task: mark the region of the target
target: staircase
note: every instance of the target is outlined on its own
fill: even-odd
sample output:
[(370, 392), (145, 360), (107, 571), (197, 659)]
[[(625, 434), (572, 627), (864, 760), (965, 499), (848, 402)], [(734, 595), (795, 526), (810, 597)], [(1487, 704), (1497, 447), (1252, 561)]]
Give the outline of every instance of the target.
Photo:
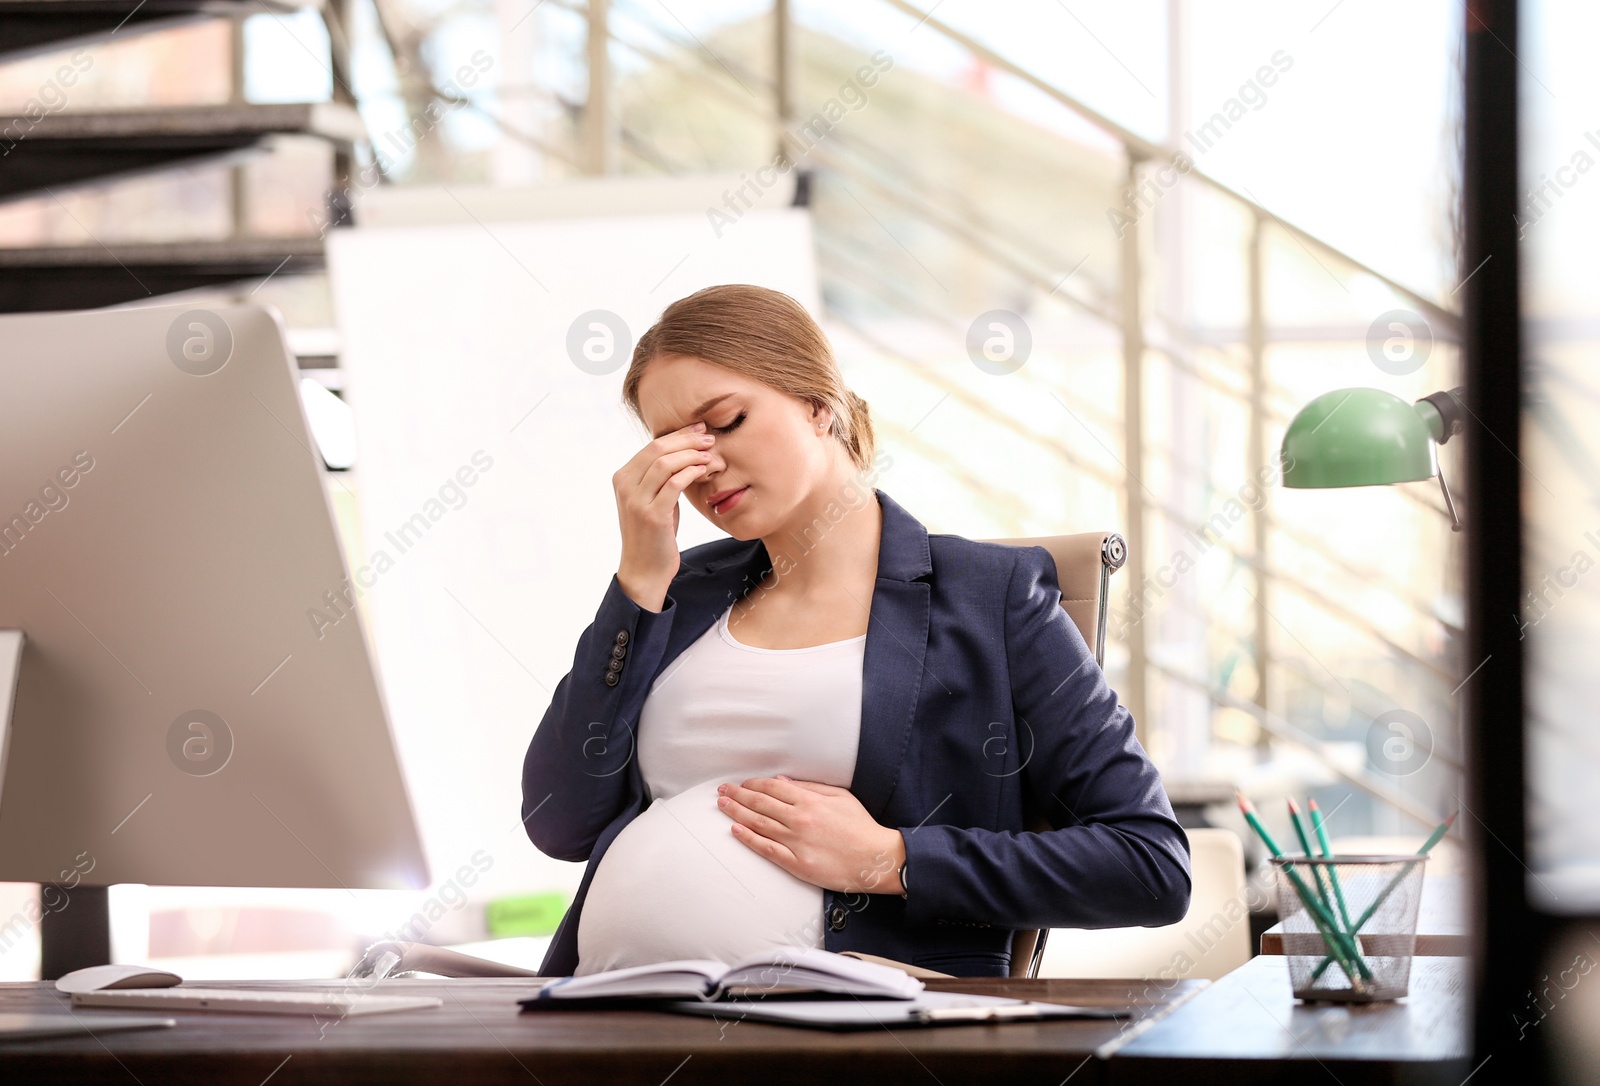
[[(238, 24), (249, 15), (291, 11), (301, 5), (270, 0), (0, 0), (0, 63), (65, 48), (88, 63), (68, 61), (58, 70), (61, 83), (77, 82), (79, 69), (92, 65), (92, 48), (132, 34), (165, 29), (198, 20), (231, 20), (234, 24), (234, 100), (223, 104), (99, 111), (31, 109), (22, 116), (0, 118), (0, 202), (43, 196), (59, 199), (59, 193), (204, 164), (235, 164), (270, 153), (279, 137), (309, 137), (332, 148), (333, 171), (324, 221), (336, 225), (348, 219), (348, 178), (355, 145), (367, 136), (349, 93), (338, 93), (330, 103), (258, 104), (243, 101)], [(155, 243), (89, 243), (0, 249), (0, 313), (104, 307), (197, 287), (322, 270), (325, 258), (321, 236), (253, 237), (243, 227), (236, 182), (235, 228), (231, 236)], [(337, 51), (342, 36), (330, 35)]]

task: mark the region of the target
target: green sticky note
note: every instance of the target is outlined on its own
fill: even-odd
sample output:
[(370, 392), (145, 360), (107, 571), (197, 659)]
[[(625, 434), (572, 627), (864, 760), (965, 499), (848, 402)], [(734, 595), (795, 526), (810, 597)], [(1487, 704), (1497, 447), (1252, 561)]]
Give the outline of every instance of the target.
[(486, 903), (486, 921), (489, 934), (493, 938), (549, 935), (554, 933), (570, 904), (570, 896), (561, 890), (542, 893), (501, 898)]

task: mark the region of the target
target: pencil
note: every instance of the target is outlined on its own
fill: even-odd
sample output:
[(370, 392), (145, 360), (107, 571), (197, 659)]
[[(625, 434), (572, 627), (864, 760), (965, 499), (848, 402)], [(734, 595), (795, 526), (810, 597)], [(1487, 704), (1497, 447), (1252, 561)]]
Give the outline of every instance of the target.
[[(1327, 926), (1340, 936), (1347, 954), (1354, 962), (1364, 977), (1370, 979), (1372, 975), (1361, 954), (1360, 947), (1353, 930), (1347, 932), (1340, 929), (1332, 916), (1334, 907), (1333, 902), (1326, 887), (1321, 865), (1313, 863), (1308, 865), (1311, 869), (1318, 893), (1324, 907)], [(1292, 825), (1308, 860), (1313, 858), (1314, 854), (1297, 805), (1292, 797), (1287, 797), (1287, 803)], [(1347, 915), (1344, 922), (1350, 927)], [(1334, 874), (1330, 869), (1328, 876)]]
[[(1315, 798), (1310, 796), (1308, 803), (1312, 824), (1324, 858), (1332, 858), (1332, 850), (1321, 813)], [(1336, 866), (1330, 865), (1328, 869), (1330, 878), (1336, 897), (1340, 915), (1348, 931), (1354, 934), (1356, 928), (1351, 923)]]
[(1274, 840), (1260, 821), (1251, 802), (1241, 793), (1236, 792), (1236, 800), (1245, 818), (1263, 842), (1274, 857), (1279, 857), (1283, 854)]
[(1419, 850), (1419, 855), (1426, 854), (1441, 840), (1452, 826), (1458, 816), (1459, 812), (1452, 814), (1434, 830), (1423, 846)]
[[(1406, 864), (1404, 868), (1392, 878), (1374, 901), (1363, 913), (1356, 923), (1357, 928), (1365, 924), (1370, 917), (1406, 876), (1416, 865), (1416, 860)], [(1417, 856), (1424, 856), (1444, 838), (1458, 816), (1458, 812), (1451, 815), (1435, 829), (1424, 844), (1418, 851)]]
[[(1390, 881), (1366, 910), (1362, 914), (1351, 929), (1352, 934), (1361, 928), (1416, 865), (1416, 860), (1407, 863)], [(1453, 825), (1460, 812), (1452, 814), (1436, 827), (1418, 851), (1417, 856), (1424, 856), (1439, 843)], [(1313, 973), (1312, 980), (1317, 979), (1334, 959), (1331, 954), (1321, 962)]]
[[(1318, 925), (1330, 950), (1330, 957), (1336, 958), (1354, 986), (1358, 983), (1352, 967), (1369, 979), (1372, 974), (1357, 952), (1354, 957), (1354, 966), (1349, 955), (1354, 946), (1346, 947), (1342, 933), (1323, 909), (1319, 901), (1292, 866), (1284, 865), (1284, 871), (1308, 911)], [(1245, 818), (1275, 858), (1284, 858), (1282, 852), (1259, 819), (1251, 802), (1240, 793), (1236, 793), (1237, 802)]]
[[(1311, 845), (1297, 804), (1292, 796), (1287, 798), (1287, 805), (1292, 826), (1307, 859), (1313, 859), (1316, 855)], [(1320, 865), (1308, 864), (1322, 902), (1331, 915), (1334, 907), (1332, 898), (1325, 885), (1325, 881)]]

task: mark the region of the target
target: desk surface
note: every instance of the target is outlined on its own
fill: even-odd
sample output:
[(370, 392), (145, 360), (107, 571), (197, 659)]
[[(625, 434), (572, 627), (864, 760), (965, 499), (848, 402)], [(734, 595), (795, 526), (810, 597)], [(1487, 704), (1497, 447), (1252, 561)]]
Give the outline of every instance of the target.
[(1361, 1083), (1434, 1083), (1456, 1086), (1468, 1075), (1469, 1032), (1466, 958), (1420, 958), (1413, 961), (1407, 998), (1375, 1004), (1303, 1003), (1293, 1000), (1285, 957), (1262, 954), (1179, 1005), (1127, 1041), (1110, 1047), (1109, 1082), (1172, 1081), (1194, 1086), (1212, 1083), (1238, 1084), (1259, 1081), (1337, 1081), (1345, 1086)]
[[(762, 1086), (838, 1081), (941, 1083), (993, 1082), (1000, 1073), (1009, 1086), (1038, 1083), (1056, 1086), (1071, 1075), (1074, 1086), (1106, 1081), (1096, 1050), (1155, 1022), (1162, 1013), (1206, 987), (1207, 981), (1183, 980), (1167, 988), (1139, 981), (984, 978), (932, 979), (928, 988), (1069, 1003), (1137, 1007), (1135, 1019), (965, 1025), (839, 1033), (728, 1019), (703, 1019), (650, 1011), (522, 1011), (514, 1000), (534, 990), (528, 980), (443, 980), (404, 978), (385, 982), (375, 990), (440, 996), (441, 1008), (320, 1022), (312, 1018), (161, 1010), (180, 1024), (172, 1029), (104, 1034), (97, 1038), (0, 1042), (0, 1060), (10, 1081), (206, 1084), (226, 1082), (323, 1083), (356, 1086), (367, 1083), (560, 1084), (637, 1082), (646, 1085), (761, 1081)], [(61, 1012), (68, 1000), (47, 982), (0, 984), (0, 1011)], [(278, 988), (339, 988), (343, 981), (206, 981), (206, 986)]]
[[(1471, 953), (1469, 930), (1466, 913), (1464, 877), (1459, 875), (1434, 875), (1424, 878), (1418, 912), (1417, 942), (1414, 953), (1419, 956), (1466, 956)], [(1261, 954), (1283, 955), (1283, 929), (1281, 921), (1262, 934)]]

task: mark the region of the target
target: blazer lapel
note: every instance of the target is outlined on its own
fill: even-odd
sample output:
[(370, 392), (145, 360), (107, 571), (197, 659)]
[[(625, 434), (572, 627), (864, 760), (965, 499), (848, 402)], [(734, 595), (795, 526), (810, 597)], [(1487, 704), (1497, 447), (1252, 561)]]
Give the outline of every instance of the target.
[(871, 603), (863, 666), (863, 698), (858, 755), (850, 789), (869, 813), (879, 820), (896, 783), (911, 729), (923, 675), (929, 630), (930, 584), (922, 579), (933, 571), (925, 526), (880, 490), (874, 489), (884, 512), (876, 582)]
[[(894, 788), (910, 734), (922, 679), (928, 638), (931, 586), (924, 578), (933, 571), (925, 526), (882, 491), (874, 488), (883, 516), (876, 581), (871, 602), (863, 665), (863, 688), (859, 745), (850, 790), (874, 818), (880, 818)], [(712, 581), (703, 604), (687, 612), (673, 630), (673, 645), (662, 662), (663, 669), (689, 645), (695, 642), (729, 606), (756, 586), (773, 565), (760, 539), (750, 541), (750, 548), (705, 564), (700, 571)]]

